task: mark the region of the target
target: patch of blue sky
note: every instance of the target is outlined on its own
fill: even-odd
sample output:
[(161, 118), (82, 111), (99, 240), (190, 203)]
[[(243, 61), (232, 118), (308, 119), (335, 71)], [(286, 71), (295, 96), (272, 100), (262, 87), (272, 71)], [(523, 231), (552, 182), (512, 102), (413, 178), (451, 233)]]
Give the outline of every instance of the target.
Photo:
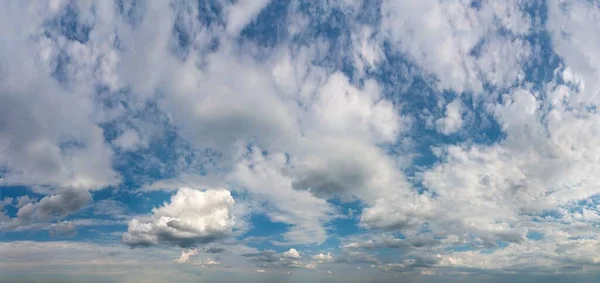
[[(564, 65), (562, 60), (555, 52), (552, 46), (551, 38), (549, 32), (544, 28), (536, 28), (527, 36), (525, 38), (531, 45), (536, 55), (524, 66), (525, 76), (524, 81), (531, 85), (532, 89), (536, 91), (543, 91), (545, 84), (553, 80), (557, 80), (557, 82), (562, 83), (562, 79), (560, 77), (556, 77), (554, 73), (559, 66)], [(544, 9), (536, 10), (544, 15), (547, 13), (547, 8), (545, 4), (543, 4)], [(545, 25), (545, 20), (543, 20), (541, 25)], [(547, 17), (540, 17), (543, 19)]]
[[(162, 206), (164, 203), (169, 201), (174, 192), (161, 190), (157, 191), (145, 192), (135, 192), (131, 190), (126, 191), (120, 191), (115, 193), (111, 199), (122, 203), (127, 206), (128, 211), (132, 214), (146, 214), (156, 207)], [(101, 199), (95, 200), (97, 201)]]
[(360, 213), (365, 206), (358, 200), (345, 202), (337, 198), (334, 198), (327, 201), (331, 204), (339, 211), (343, 214), (342, 217), (336, 218), (327, 223), (327, 228), (330, 234), (335, 236), (344, 237), (351, 235), (362, 234), (367, 230), (359, 226), (360, 218), (359, 220)]
[(539, 231), (529, 230), (526, 236), (528, 240), (535, 241), (543, 240), (545, 238), (545, 234)]
[(90, 32), (93, 28), (93, 18), (82, 19), (79, 9), (76, 1), (70, 1), (62, 11), (51, 21), (46, 25), (50, 28), (46, 30), (52, 33), (56, 33), (65, 37), (69, 40), (77, 41), (85, 44), (89, 39)]
[(276, 249), (281, 249), (281, 247), (273, 244), (273, 241), (283, 241), (283, 234), (289, 230), (292, 226), (288, 224), (280, 222), (273, 222), (267, 215), (261, 214), (251, 214), (248, 220), (251, 226), (249, 230), (242, 235), (238, 236), (238, 240), (251, 239), (251, 241), (247, 241), (247, 245), (259, 250)]
[(240, 40), (250, 40), (258, 45), (262, 47), (273, 47), (288, 39), (289, 37), (289, 18), (287, 17), (289, 10), (291, 7), (291, 0), (282, 0), (278, 1), (272, 1), (257, 15), (255, 19), (246, 26), (240, 33)]
[[(209, 29), (215, 26), (224, 26), (223, 17), (223, 9), (217, 1), (197, 1), (196, 5), (192, 5), (187, 2), (172, 1), (171, 6), (175, 11), (175, 21), (172, 28), (172, 36), (170, 49), (173, 54), (183, 60), (187, 58), (191, 49), (194, 44), (193, 40), (194, 34), (192, 34), (196, 21), (201, 22), (204, 28)], [(215, 52), (218, 48), (220, 43), (218, 37), (214, 36), (209, 39), (208, 49), (204, 50), (198, 50), (202, 53), (208, 53)], [(198, 18), (189, 18), (189, 10), (198, 9)]]
[(142, 20), (145, 8), (145, 1), (139, 0), (116, 0), (116, 10), (123, 18), (124, 22), (132, 26), (136, 27)]
[(57, 56), (56, 56), (54, 65), (55, 67), (51, 74), (54, 79), (61, 85), (65, 86), (68, 85), (68, 66), (70, 61), (70, 57), (63, 51), (61, 50)]

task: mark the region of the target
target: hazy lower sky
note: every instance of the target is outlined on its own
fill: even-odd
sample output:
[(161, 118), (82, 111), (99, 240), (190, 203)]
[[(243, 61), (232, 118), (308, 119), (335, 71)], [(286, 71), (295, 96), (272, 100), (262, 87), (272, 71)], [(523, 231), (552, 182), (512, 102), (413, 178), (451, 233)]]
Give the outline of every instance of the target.
[(202, 1), (72, 0), (30, 1), (2, 0), (0, 12), (0, 282), (469, 282), (598, 282), (600, 267), (600, 110), (600, 2), (585, 0), (326, 0), (212, 0)]

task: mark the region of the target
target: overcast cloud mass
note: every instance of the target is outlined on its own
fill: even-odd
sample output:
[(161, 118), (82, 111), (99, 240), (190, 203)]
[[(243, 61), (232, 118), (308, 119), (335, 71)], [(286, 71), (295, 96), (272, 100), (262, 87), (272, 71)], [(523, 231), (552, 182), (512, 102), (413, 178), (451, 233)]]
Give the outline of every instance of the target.
[(28, 1), (4, 0), (0, 2), (0, 275), (0, 282), (588, 282), (598, 282), (600, 275), (600, 173), (600, 2), (587, 0), (207, 0), (203, 1), (71, 0)]

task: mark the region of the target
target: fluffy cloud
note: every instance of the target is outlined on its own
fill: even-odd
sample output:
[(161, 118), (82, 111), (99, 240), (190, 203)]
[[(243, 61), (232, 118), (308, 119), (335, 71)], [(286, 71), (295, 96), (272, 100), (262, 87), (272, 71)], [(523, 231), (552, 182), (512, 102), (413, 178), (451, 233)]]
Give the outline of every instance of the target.
[(231, 177), (231, 181), (237, 186), (245, 188), (250, 193), (252, 198), (259, 200), (272, 200), (263, 206), (254, 206), (257, 211), (265, 210), (268, 217), (274, 222), (280, 222), (292, 225), (291, 229), (283, 235), (289, 243), (321, 243), (327, 239), (327, 233), (323, 224), (331, 218), (335, 211), (333, 207), (324, 200), (312, 196), (309, 192), (295, 190), (292, 186), (292, 179), (283, 172), (288, 167), (285, 155), (281, 154), (272, 154), (265, 156), (259, 149), (254, 148), (248, 155), (240, 161)]
[(148, 220), (133, 219), (129, 223), (127, 232), (123, 234), (122, 240), (126, 244), (132, 246), (146, 246), (160, 244), (174, 245), (185, 247), (217, 240), (230, 233), (235, 223), (234, 217), (231, 212), (234, 202), (229, 191), (223, 190), (210, 190), (202, 191), (185, 187), (178, 190), (176, 194), (172, 197), (170, 202), (152, 210), (152, 214)]
[[(87, 204), (91, 197), (90, 193), (86, 190), (81, 190), (73, 188), (69, 188), (61, 191), (57, 194), (44, 197), (40, 200), (36, 202), (28, 198), (19, 198), (17, 205), (18, 209), (16, 217), (7, 222), (7, 226), (11, 228), (15, 228), (32, 224), (38, 222), (47, 222), (55, 218), (63, 218), (74, 212), (79, 210)], [(59, 226), (53, 226), (53, 229), (62, 227), (57, 224)], [(69, 227), (74, 224), (68, 222)], [(67, 226), (62, 226), (64, 228)]]
[(195, 249), (191, 249), (186, 252), (187, 251), (182, 251), (181, 255), (177, 260), (176, 258), (175, 262), (180, 263), (186, 263), (191, 259), (189, 258), (198, 254), (198, 251)]
[[(89, 86), (93, 85), (95, 78), (81, 83), (76, 81), (62, 86), (52, 75), (64, 71), (65, 80), (69, 79), (79, 71), (85, 72), (88, 67), (78, 60), (79, 52), (85, 52), (88, 47), (75, 42), (65, 40), (64, 36), (56, 34), (51, 26), (40, 27), (42, 22), (50, 20), (57, 15), (43, 11), (45, 4), (37, 3), (28, 8), (26, 3), (5, 3), (2, 10), (4, 24), (15, 23), (17, 28), (10, 31), (3, 31), (1, 36), (10, 40), (16, 49), (0, 48), (0, 58), (3, 66), (0, 70), (0, 118), (0, 166), (5, 168), (0, 184), (7, 185), (47, 186), (70, 187), (82, 189), (97, 189), (116, 184), (121, 180), (111, 166), (113, 153), (105, 141), (102, 130), (98, 124), (103, 120), (99, 118), (101, 110), (96, 107), (93, 90)], [(62, 61), (60, 54), (72, 59), (71, 69), (58, 69)]]
[[(518, 2), (497, 3), (490, 1), (480, 1), (478, 6), (472, 5), (472, 1), (458, 1), (450, 2), (434, 0), (426, 1), (383, 1), (381, 10), (382, 16), (382, 31), (394, 44), (395, 49), (405, 54), (426, 71), (431, 73), (439, 80), (441, 88), (453, 89), (459, 92), (466, 90), (482, 91), (483, 84), (489, 83), (503, 87), (512, 85), (515, 81), (522, 80), (524, 76), (523, 62), (532, 55), (528, 44), (518, 39), (518, 35), (526, 35), (533, 25), (532, 20), (521, 8)], [(415, 13), (405, 13), (411, 10)]]
[(282, 257), (286, 258), (290, 258), (297, 259), (301, 258), (300, 254), (296, 249), (292, 248), (291, 249), (282, 253)]
[(320, 263), (332, 261), (333, 259), (333, 258), (330, 252), (326, 254), (321, 253), (316, 255), (315, 256), (314, 254), (313, 259)]
[(463, 124), (462, 111), (462, 103), (460, 98), (458, 98), (446, 105), (446, 109), (445, 112), (446, 116), (437, 120), (436, 122), (436, 126), (439, 132), (448, 135), (457, 132), (461, 128)]

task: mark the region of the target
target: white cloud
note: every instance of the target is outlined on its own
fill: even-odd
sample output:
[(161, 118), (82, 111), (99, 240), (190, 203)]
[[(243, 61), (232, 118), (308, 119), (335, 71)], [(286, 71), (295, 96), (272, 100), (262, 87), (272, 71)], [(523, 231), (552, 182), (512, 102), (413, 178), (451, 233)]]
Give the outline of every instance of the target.
[(76, 228), (72, 221), (62, 221), (51, 226), (50, 229), (49, 235), (52, 236), (72, 236), (76, 234)]
[(256, 269), (256, 272), (260, 273), (264, 273), (266, 271), (263, 269)]
[(175, 262), (180, 263), (186, 263), (191, 259), (189, 258), (198, 254), (198, 253), (197, 249), (191, 249), (187, 251), (183, 250), (180, 257), (179, 258), (175, 260)]
[[(596, 245), (600, 211), (592, 197), (597, 194), (600, 153), (595, 142), (600, 132), (600, 119), (596, 110), (599, 73), (598, 9), (588, 1), (548, 1), (548, 27), (552, 48), (530, 39), (544, 33), (544, 25), (523, 9), (524, 2), (465, 1), (383, 1), (378, 11), (384, 19), (364, 24), (357, 19), (368, 3), (336, 0), (321, 10), (337, 8), (346, 15), (335, 15), (326, 10), (322, 15), (297, 14), (300, 5), (292, 2), (287, 30), (294, 36), (315, 35), (307, 29), (321, 21), (343, 18), (339, 42), (323, 37), (298, 44), (289, 38), (268, 49), (237, 36), (271, 2), (242, 0), (219, 6), (225, 18), (210, 27), (202, 26), (196, 4), (180, 2), (123, 3), (123, 14), (109, 1), (97, 3), (5, 3), (0, 11), (0, 23), (16, 28), (0, 30), (0, 36), (12, 44), (0, 47), (0, 185), (24, 185), (44, 194), (36, 200), (25, 197), (16, 198), (17, 217), (0, 214), (2, 229), (42, 229), (58, 234), (72, 233), (78, 225), (93, 225), (90, 219), (63, 220), (91, 200), (91, 191), (118, 185), (122, 179), (112, 167), (116, 154), (148, 147), (162, 132), (139, 118), (149, 104), (166, 117), (161, 120), (187, 148), (167, 148), (174, 151), (211, 152), (205, 168), (190, 166), (189, 156), (165, 162), (164, 167), (176, 167), (177, 177), (152, 183), (152, 189), (194, 184), (227, 187), (243, 195), (235, 206), (229, 191), (180, 188), (168, 203), (130, 221), (122, 242), (131, 245), (176, 245), (185, 247), (217, 240), (231, 233), (235, 223), (239, 235), (251, 228), (247, 215), (260, 214), (291, 227), (275, 245), (327, 243), (330, 221), (340, 215), (330, 198), (361, 202), (360, 227), (368, 229), (369, 237), (344, 239), (340, 256), (322, 253), (303, 261), (298, 250), (257, 252), (246, 247), (243, 252), (263, 265), (252, 266), (316, 268), (318, 263), (379, 264), (384, 270), (416, 268), (429, 275), (429, 266), (493, 269), (549, 270), (553, 267), (592, 267), (598, 263)], [(433, 109), (424, 109), (424, 117), (403, 117), (405, 98), (385, 90), (399, 87), (376, 76), (388, 51), (398, 52), (418, 67), (406, 72), (436, 78), (432, 104), (444, 107), (442, 116)], [(498, 123), (501, 139), (480, 144), (467, 133), (451, 144), (434, 143), (431, 166), (409, 167), (417, 172), (408, 179), (403, 171), (412, 152), (395, 151), (405, 142), (419, 145), (420, 129), (408, 127), (410, 119), (424, 119), (429, 128), (450, 136), (468, 127), (471, 113)], [(52, 24), (55, 16), (65, 12), (66, 4), (78, 12), (75, 20), (90, 27), (89, 35), (77, 28), (73, 31), (87, 40), (70, 38)], [(547, 48), (556, 51), (560, 63), (553, 81), (524, 82), (525, 75), (536, 76), (549, 66), (535, 66)], [(91, 206), (93, 213), (114, 218), (112, 224), (130, 219), (97, 209), (98, 205), (125, 210), (114, 203), (104, 202)], [(397, 258), (382, 263), (374, 251), (380, 248), (403, 249)], [(438, 96), (441, 90), (457, 91), (460, 96), (449, 103)], [(333, 65), (348, 59), (352, 75), (346, 75)], [(205, 267), (227, 260), (212, 258), (194, 262)], [(184, 251), (177, 261), (188, 262), (196, 250)], [(539, 232), (543, 239), (534, 241), (527, 238), (528, 232)], [(474, 251), (452, 252), (456, 245), (470, 247)], [(525, 74), (527, 64), (534, 64), (536, 72)], [(387, 233), (401, 232), (407, 239), (391, 237)], [(484, 83), (495, 91), (485, 94)]]
[(462, 119), (463, 112), (462, 107), (463, 109), (462, 103), (460, 98), (456, 98), (455, 100), (446, 105), (445, 117), (441, 118), (436, 121), (436, 124), (438, 131), (446, 135), (448, 135), (459, 131), (463, 124), (463, 117)]
[[(527, 34), (532, 25), (531, 20), (516, 2), (494, 2), (482, 1), (479, 8), (475, 8), (470, 1), (455, 1), (451, 2), (434, 0), (425, 1), (383, 1), (381, 11), (383, 19), (382, 31), (391, 41), (397, 50), (407, 55), (416, 64), (439, 79), (441, 89), (452, 89), (460, 92), (467, 90), (482, 91), (483, 83), (489, 82), (499, 86), (509, 86), (515, 81), (522, 78), (524, 72), (521, 65), (522, 60), (528, 58), (530, 54), (528, 46), (521, 41), (513, 42), (512, 36), (498, 34), (503, 29), (517, 35)], [(470, 53), (477, 48), (481, 48), (478, 57)]]
[[(1, 37), (11, 40), (13, 48), (0, 48), (0, 57), (3, 67), (0, 71), (0, 119), (5, 122), (0, 125), (0, 165), (7, 170), (0, 180), (0, 184), (34, 186), (39, 185), (73, 187), (83, 189), (99, 189), (119, 183), (120, 179), (118, 175), (111, 167), (113, 153), (104, 140), (103, 132), (99, 126), (101, 109), (96, 108), (92, 86), (97, 78), (93, 77), (83, 83), (74, 77), (93, 68), (80, 62), (78, 52), (87, 48), (77, 42), (67, 41), (63, 38), (51, 38), (55, 32), (51, 26), (42, 26), (43, 22), (51, 19), (54, 15), (45, 11), (43, 3), (13, 3), (3, 5), (1, 20), (16, 24), (16, 29), (2, 31)], [(61, 59), (57, 56), (62, 52), (71, 59), (71, 63), (63, 71), (69, 83), (61, 86), (52, 76)], [(87, 61), (98, 54), (85, 54)]]
[(112, 142), (119, 147), (124, 150), (134, 150), (140, 147), (142, 147), (142, 148), (147, 146), (147, 142), (141, 139), (135, 130), (129, 129), (124, 132)]
[(316, 255), (315, 256), (314, 254), (313, 259), (320, 263), (332, 261), (333, 260), (333, 256), (329, 253), (325, 254), (321, 253)]
[[(600, 39), (596, 35), (600, 30), (599, 26), (592, 24), (600, 18), (600, 13), (594, 3), (585, 1), (548, 1), (548, 17), (547, 26), (551, 36), (552, 46), (556, 52), (561, 57), (568, 68), (566, 79), (571, 82), (578, 84), (582, 92), (580, 95), (571, 96), (567, 96), (569, 104), (575, 107), (582, 105), (596, 104), (600, 90), (596, 82), (600, 76), (600, 70), (597, 65), (600, 61), (600, 57), (595, 51), (600, 44)], [(574, 82), (572, 80), (573, 75), (580, 77)]]
[(296, 249), (292, 248), (287, 251), (283, 252), (282, 255), (285, 258), (290, 258), (297, 259), (301, 258), (300, 254)]
[[(292, 225), (289, 231), (284, 234), (285, 239), (290, 243), (323, 243), (328, 236), (323, 224), (330, 219), (335, 211), (333, 207), (324, 200), (312, 196), (309, 192), (295, 190), (292, 186), (292, 179), (284, 173), (287, 167), (285, 154), (271, 154), (265, 157), (258, 148), (254, 148), (248, 155), (239, 162), (230, 178), (232, 183), (240, 188), (244, 188), (258, 205), (252, 205), (253, 211), (264, 211), (271, 221), (286, 223)], [(264, 200), (270, 200), (265, 203)]]
[(179, 189), (169, 202), (158, 208), (153, 209), (152, 214), (148, 220), (140, 220), (136, 218), (129, 222), (128, 230), (123, 235), (122, 239), (125, 244), (133, 246), (143, 246), (160, 244), (175, 245), (183, 247), (214, 241), (226, 236), (233, 228), (235, 221), (231, 212), (234, 202), (229, 191), (220, 189), (202, 191), (185, 187)]

